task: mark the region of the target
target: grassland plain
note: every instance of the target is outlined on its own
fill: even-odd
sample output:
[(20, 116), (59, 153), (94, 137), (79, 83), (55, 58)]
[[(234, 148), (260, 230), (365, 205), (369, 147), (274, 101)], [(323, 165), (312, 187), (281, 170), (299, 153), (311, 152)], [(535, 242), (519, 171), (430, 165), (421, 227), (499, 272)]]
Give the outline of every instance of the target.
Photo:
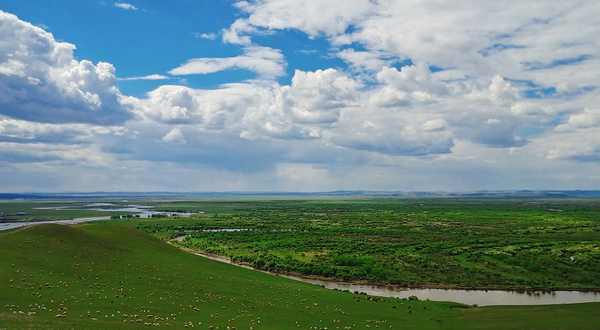
[[(77, 202), (61, 200), (49, 201), (38, 201), (24, 200), (20, 201), (10, 200), (0, 200), (0, 211), (6, 215), (0, 219), (0, 221), (8, 221), (12, 222), (17, 221), (43, 220), (62, 219), (69, 219), (83, 217), (110, 216), (116, 214), (127, 214), (123, 212), (103, 212), (86, 209), (75, 209), (89, 203), (88, 201)], [(73, 209), (57, 210), (53, 208), (64, 206), (74, 207)], [(16, 215), (17, 212), (24, 212), (24, 215)]]
[(201, 258), (180, 250), (129, 226), (106, 223), (98, 223), (77, 226), (41, 225), (0, 233), (0, 329), (124, 329), (147, 328), (184, 329), (188, 328), (211, 329), (351, 329), (378, 328), (425, 329), (481, 329), (486, 328), (509, 329), (591, 329), (600, 325), (600, 304), (586, 304), (551, 306), (466, 308), (455, 303), (386, 299), (331, 290)]
[[(310, 200), (287, 199), (273, 200), (224, 200), (168, 202), (156, 204), (157, 209), (178, 209), (207, 212), (189, 219), (157, 219), (134, 222), (137, 227), (162, 239), (186, 235), (187, 239), (175, 243), (185, 248), (228, 257), (234, 261), (271, 271), (345, 280), (414, 286), (484, 288), (600, 289), (600, 200), (540, 200), (458, 199), (436, 198), (432, 199)], [(218, 231), (221, 229), (245, 229), (241, 231)]]

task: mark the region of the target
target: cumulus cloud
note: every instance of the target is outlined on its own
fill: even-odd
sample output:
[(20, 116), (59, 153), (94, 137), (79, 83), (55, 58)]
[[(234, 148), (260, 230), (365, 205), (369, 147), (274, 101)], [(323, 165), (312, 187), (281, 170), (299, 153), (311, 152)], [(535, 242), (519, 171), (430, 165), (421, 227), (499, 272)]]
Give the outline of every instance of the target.
[(258, 28), (273, 30), (280, 29), (297, 29), (305, 32), (311, 37), (316, 37), (322, 34), (330, 36), (343, 34), (348, 26), (359, 21), (361, 17), (370, 14), (375, 6), (372, 1), (352, 1), (341, 7), (338, 3), (309, 0), (301, 2), (279, 1), (237, 1), (238, 8), (248, 14), (248, 18), (236, 20), (224, 33), (224, 40), (233, 43), (245, 43), (250, 41), (249, 34), (256, 33)]
[(389, 65), (391, 61), (389, 55), (385, 53), (381, 52), (363, 51), (357, 51), (351, 48), (347, 48), (337, 53), (337, 56), (349, 63), (351, 67), (355, 70), (360, 71), (378, 71), (383, 67)]
[(381, 52), (400, 61), (407, 59), (454, 70), (454, 74), (473, 76), (494, 75), (532, 81), (536, 84), (547, 87), (555, 86), (559, 91), (567, 91), (595, 85), (600, 65), (600, 58), (595, 56), (600, 48), (600, 41), (596, 37), (600, 32), (600, 26), (596, 23), (595, 14), (600, 8), (600, 3), (593, 1), (557, 4), (542, 0), (517, 3), (467, 1), (458, 6), (454, 1), (373, 1), (351, 0), (342, 8), (334, 3), (326, 5), (318, 0), (308, 0), (297, 4), (284, 0), (260, 1), (240, 2), (244, 17), (239, 19), (227, 30), (230, 40), (242, 40), (249, 43), (252, 36), (263, 31), (294, 29), (304, 32), (310, 37), (325, 36), (336, 46), (359, 44), (365, 50), (358, 53), (351, 51), (340, 52), (339, 56), (355, 65), (368, 59), (371, 65), (387, 65), (377, 61)]
[(296, 71), (290, 85), (282, 86), (276, 83), (240, 83), (223, 85), (220, 89), (208, 90), (193, 89), (183, 86), (162, 86), (149, 93), (146, 99), (132, 99), (128, 101), (141, 117), (164, 123), (193, 125), (204, 130), (219, 130), (235, 132), (245, 139), (259, 139), (264, 137), (279, 139), (320, 139), (323, 129), (336, 122), (342, 109), (353, 105), (356, 100), (356, 92), (363, 84), (334, 69), (311, 72)]
[(246, 126), (241, 134), (242, 138), (255, 139), (264, 136), (293, 139), (318, 139), (322, 137), (322, 133), (324, 128), (336, 122), (342, 109), (352, 105), (355, 99), (357, 89), (362, 85), (353, 79), (333, 69), (305, 72), (296, 70), (290, 86), (275, 86), (265, 99), (255, 107), (250, 107), (244, 115), (242, 121)]
[(566, 131), (580, 129), (588, 129), (593, 128), (600, 129), (600, 109), (588, 108), (579, 113), (574, 114), (569, 117), (566, 123), (559, 125), (557, 128), (558, 131)]
[(544, 153), (548, 159), (565, 159), (586, 162), (595, 162), (600, 161), (600, 110), (593, 108), (587, 108), (582, 111), (571, 114), (563, 123), (559, 125), (549, 134), (547, 134), (537, 141), (538, 149)]
[[(118, 81), (170, 79), (167, 74), (117, 78), (113, 65), (74, 59), (75, 45), (56, 41), (52, 35), (9, 14), (0, 13), (0, 131), (0, 169), (4, 175), (12, 162), (17, 170), (40, 163), (72, 170), (77, 166), (110, 168), (99, 172), (96, 182), (123, 182), (117, 178), (124, 172), (128, 178), (144, 178), (145, 187), (165, 187), (156, 173), (141, 175), (146, 169), (180, 177), (178, 183), (193, 191), (225, 186), (235, 189), (262, 187), (291, 189), (295, 187), (352, 188), (363, 187), (402, 189), (409, 183), (416, 189), (513, 187), (513, 178), (523, 171), (522, 182), (572, 184), (564, 164), (595, 178), (577, 181), (578, 187), (600, 182), (600, 173), (591, 163), (600, 161), (600, 127), (598, 79), (600, 75), (600, 25), (595, 17), (600, 8), (598, 1), (582, 1), (574, 4), (533, 1), (516, 3), (469, 1), (373, 1), (349, 0), (347, 5), (320, 1), (259, 0), (234, 2), (240, 13), (234, 23), (218, 33), (195, 33), (194, 37), (212, 40), (218, 37), (242, 51), (237, 57), (195, 58), (168, 72), (174, 76), (208, 74), (225, 70), (246, 70), (256, 73), (258, 79), (225, 84), (208, 89), (164, 84), (140, 98), (121, 95), (116, 86)], [(319, 42), (301, 47), (320, 47), (325, 39), (330, 47), (319, 51), (335, 58), (341, 67), (294, 71), (289, 84), (277, 82), (286, 74), (287, 63), (282, 50), (256, 45), (271, 34), (284, 35), (294, 28)], [(41, 178), (48, 172), (31, 170)], [(209, 184), (194, 186), (191, 181)]]
[(552, 107), (543, 105), (535, 104), (530, 102), (522, 101), (518, 101), (513, 104), (510, 109), (513, 114), (517, 116), (544, 116), (550, 118), (554, 118), (556, 115), (556, 111)]
[(213, 90), (199, 90), (183, 86), (169, 85), (164, 85), (148, 93), (145, 99), (130, 98), (128, 101), (141, 117), (162, 123), (173, 124), (187, 124), (219, 129), (226, 128), (227, 120), (244, 106), (244, 102), (253, 103), (255, 86), (249, 84), (243, 84), (235, 88), (231, 86)]
[(182, 144), (186, 144), (186, 140), (185, 140), (184, 136), (179, 128), (173, 128), (173, 129), (164, 136), (163, 136), (162, 140), (169, 143)]
[[(390, 112), (383, 109), (373, 109), (368, 100), (368, 92), (362, 92), (362, 83), (337, 70), (328, 69), (311, 72), (296, 71), (290, 85), (282, 86), (276, 83), (257, 84), (253, 83), (228, 84), (214, 90), (201, 90), (180, 86), (162, 86), (148, 94), (148, 98), (139, 100), (133, 105), (140, 116), (160, 123), (187, 125), (206, 132), (218, 130), (222, 134), (232, 134), (248, 140), (272, 139), (277, 140), (319, 140), (322, 145), (347, 149), (377, 152), (383, 154), (413, 156), (446, 153), (451, 151), (454, 135), (447, 121), (424, 114), (416, 117), (409, 112)], [(435, 85), (424, 84), (427, 88), (435, 90)]]
[(20, 20), (14, 15), (0, 11), (0, 85), (0, 114), (27, 120), (43, 122), (87, 122), (97, 124), (111, 124), (120, 123), (130, 118), (130, 114), (120, 103), (121, 95), (116, 85), (115, 69), (111, 64), (102, 62), (94, 64), (86, 60), (76, 61), (73, 56), (74, 45), (64, 42), (57, 42), (51, 34), (29, 23)]
[(448, 93), (448, 87), (431, 74), (430, 69), (421, 64), (402, 67), (400, 71), (395, 68), (383, 67), (376, 75), (377, 79), (383, 86), (379, 92), (371, 97), (371, 101), (376, 104), (384, 107), (405, 106), (415, 102), (433, 102), (442, 96)]
[(304, 72), (297, 69), (294, 75), (290, 86), (283, 86), (281, 95), (285, 101), (283, 105), (285, 112), (292, 115), (297, 122), (308, 123), (331, 123), (336, 121), (339, 114), (339, 110), (352, 104), (356, 97), (358, 90), (363, 84), (334, 69), (328, 69), (326, 70), (318, 70), (314, 72)]
[[(561, 136), (561, 140), (555, 140), (555, 143), (549, 149), (546, 154), (547, 158), (552, 160), (559, 159), (564, 159), (585, 162), (596, 162), (600, 161), (600, 134), (596, 131), (595, 131), (584, 134), (586, 135), (576, 134), (570, 134)], [(585, 136), (585, 142), (579, 140)]]
[(44, 163), (58, 166), (66, 164), (89, 167), (108, 166), (106, 161), (112, 157), (101, 152), (99, 142), (106, 138), (124, 135), (128, 130), (123, 126), (133, 115), (121, 102), (123, 98), (117, 87), (115, 69), (111, 64), (102, 62), (94, 64), (86, 60), (77, 61), (73, 55), (74, 45), (64, 42), (57, 42), (52, 34), (19, 19), (14, 15), (0, 11), (0, 150), (0, 161), (12, 163)]
[(202, 90), (181, 86), (162, 86), (149, 93), (146, 99), (136, 99), (131, 105), (141, 117), (167, 124), (189, 125), (204, 131), (218, 131), (239, 136), (244, 139), (317, 140), (327, 146), (369, 151), (392, 155), (421, 155), (449, 153), (457, 138), (464, 139), (491, 147), (502, 148), (521, 147), (530, 141), (518, 135), (520, 128), (529, 125), (538, 125), (556, 118), (556, 113), (552, 107), (523, 99), (511, 83), (496, 75), (487, 82), (466, 84), (462, 81), (444, 81), (437, 78), (425, 64), (404, 66), (400, 69), (384, 67), (376, 75), (377, 86), (366, 88), (365, 84), (343, 72), (331, 69), (308, 72), (296, 70), (290, 85), (282, 85), (272, 82), (252, 82), (228, 84), (212, 90)]
[(270, 79), (276, 78), (283, 75), (285, 71), (286, 62), (283, 55), (280, 50), (275, 49), (268, 47), (256, 46), (246, 46), (242, 55), (232, 57), (216, 58), (195, 58), (190, 60), (178, 67), (169, 71), (170, 74), (175, 75), (207, 74), (230, 69), (242, 69), (254, 72), (261, 78)]

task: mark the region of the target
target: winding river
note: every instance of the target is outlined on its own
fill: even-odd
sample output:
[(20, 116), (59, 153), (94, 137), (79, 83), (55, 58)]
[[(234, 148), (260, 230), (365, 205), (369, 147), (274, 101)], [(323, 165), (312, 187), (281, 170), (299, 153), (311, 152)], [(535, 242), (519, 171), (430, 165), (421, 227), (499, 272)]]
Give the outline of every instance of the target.
[(250, 266), (233, 263), (228, 258), (220, 257), (194, 252), (195, 255), (244, 268), (250, 269), (307, 283), (318, 285), (329, 289), (346, 290), (353, 292), (360, 292), (374, 296), (400, 298), (407, 298), (411, 296), (417, 296), (420, 300), (449, 301), (471, 305), (475, 304), (479, 306), (516, 305), (537, 305), (583, 303), (588, 302), (600, 302), (600, 293), (596, 292), (570, 291), (553, 291), (549, 292), (537, 291), (522, 292), (518, 291), (486, 290), (442, 289), (407, 288), (391, 286), (347, 283), (348, 282), (328, 281), (264, 271)]
[[(535, 292), (530, 291), (526, 292), (494, 290), (433, 289), (413, 288), (406, 288), (390, 286), (361, 284), (333, 281), (327, 281), (291, 275), (281, 274), (260, 270), (247, 265), (236, 264), (227, 258), (213, 256), (195, 252), (194, 254), (202, 257), (237, 266), (320, 286), (330, 289), (345, 290), (352, 292), (361, 292), (374, 296), (400, 298), (407, 298), (411, 296), (417, 296), (420, 300), (451, 301), (471, 305), (475, 304), (481, 306), (510, 305), (534, 305), (580, 303), (589, 302), (600, 302), (600, 293), (596, 292), (568, 291)], [(0, 231), (44, 223), (71, 224), (76, 224), (85, 222), (110, 220), (110, 216), (101, 216), (61, 220), (34, 222), (0, 223)], [(146, 217), (151, 216), (152, 212), (144, 212), (142, 208), (134, 206), (110, 211), (121, 211), (142, 212)], [(208, 231), (240, 231), (246, 229), (214, 229)], [(174, 238), (174, 240), (183, 240), (185, 236)]]

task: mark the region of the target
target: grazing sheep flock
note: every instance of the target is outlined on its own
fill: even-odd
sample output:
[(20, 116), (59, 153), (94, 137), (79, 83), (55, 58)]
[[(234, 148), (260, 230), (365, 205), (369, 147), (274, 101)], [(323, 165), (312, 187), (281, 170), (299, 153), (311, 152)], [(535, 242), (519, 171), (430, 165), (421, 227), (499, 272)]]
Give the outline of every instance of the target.
[[(187, 253), (128, 226), (99, 224), (77, 226), (42, 225), (0, 234), (0, 329), (133, 329), (145, 327), (171, 329), (217, 329), (221, 330), (252, 329), (298, 329), (327, 330), (381, 328), (437, 329), (458, 320), (463, 310), (473, 309), (459, 304), (379, 297), (328, 289), (206, 259)], [(574, 317), (582, 316), (575, 309)]]
[[(287, 328), (320, 329), (351, 329), (369, 327), (390, 327), (408, 316), (391, 307), (401, 304), (398, 299), (386, 299), (328, 290), (315, 286), (231, 266), (197, 257), (155, 240), (133, 229), (99, 224), (91, 226), (72, 227), (60, 226), (35, 226), (10, 235), (0, 236), (0, 246), (3, 250), (0, 280), (3, 284), (0, 297), (4, 307), (0, 313), (0, 320), (9, 316), (15, 320), (35, 323), (53, 319), (52, 324), (79, 327), (83, 325), (92, 328), (123, 328), (138, 327), (194, 329), (272, 329), (283, 325)], [(439, 304), (438, 308), (447, 309), (449, 305)], [(427, 302), (411, 301), (410, 304), (423, 304)]]

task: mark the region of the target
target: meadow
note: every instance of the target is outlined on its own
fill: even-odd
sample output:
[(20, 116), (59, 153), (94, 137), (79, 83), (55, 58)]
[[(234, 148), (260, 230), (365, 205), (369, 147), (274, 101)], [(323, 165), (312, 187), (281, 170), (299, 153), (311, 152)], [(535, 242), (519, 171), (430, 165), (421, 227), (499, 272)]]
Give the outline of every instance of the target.
[[(412, 286), (486, 288), (599, 289), (600, 282), (600, 201), (591, 199), (540, 200), (526, 199), (503, 200), (497, 199), (352, 199), (346, 200), (312, 199), (169, 201), (155, 203), (156, 209), (176, 209), (207, 212), (188, 219), (165, 219), (143, 220), (135, 222), (136, 227), (164, 240), (186, 235), (186, 239), (174, 243), (180, 247), (230, 258), (235, 262), (248, 264), (264, 270), (343, 280)], [(240, 231), (221, 231), (221, 229), (235, 229)]]
[[(82, 206), (90, 203), (90, 201), (46, 200), (35, 201), (29, 200), (0, 200), (0, 212), (4, 213), (4, 217), (0, 217), (0, 222), (31, 221), (37, 221), (61, 219), (68, 219), (84, 217), (110, 216), (116, 214), (121, 214), (124, 212), (101, 212), (83, 208)], [(66, 206), (74, 209), (54, 209)], [(17, 216), (17, 212), (24, 212), (25, 214)]]
[[(550, 306), (470, 307), (453, 303), (382, 298), (331, 290), (205, 259), (180, 250), (131, 226), (108, 222), (72, 226), (54, 225), (39, 225), (0, 233), (0, 329), (140, 329), (148, 327), (162, 329), (357, 329), (375, 328), (424, 329), (566, 329), (588, 329), (600, 324), (600, 303)], [(122, 221), (130, 224), (140, 220)]]

